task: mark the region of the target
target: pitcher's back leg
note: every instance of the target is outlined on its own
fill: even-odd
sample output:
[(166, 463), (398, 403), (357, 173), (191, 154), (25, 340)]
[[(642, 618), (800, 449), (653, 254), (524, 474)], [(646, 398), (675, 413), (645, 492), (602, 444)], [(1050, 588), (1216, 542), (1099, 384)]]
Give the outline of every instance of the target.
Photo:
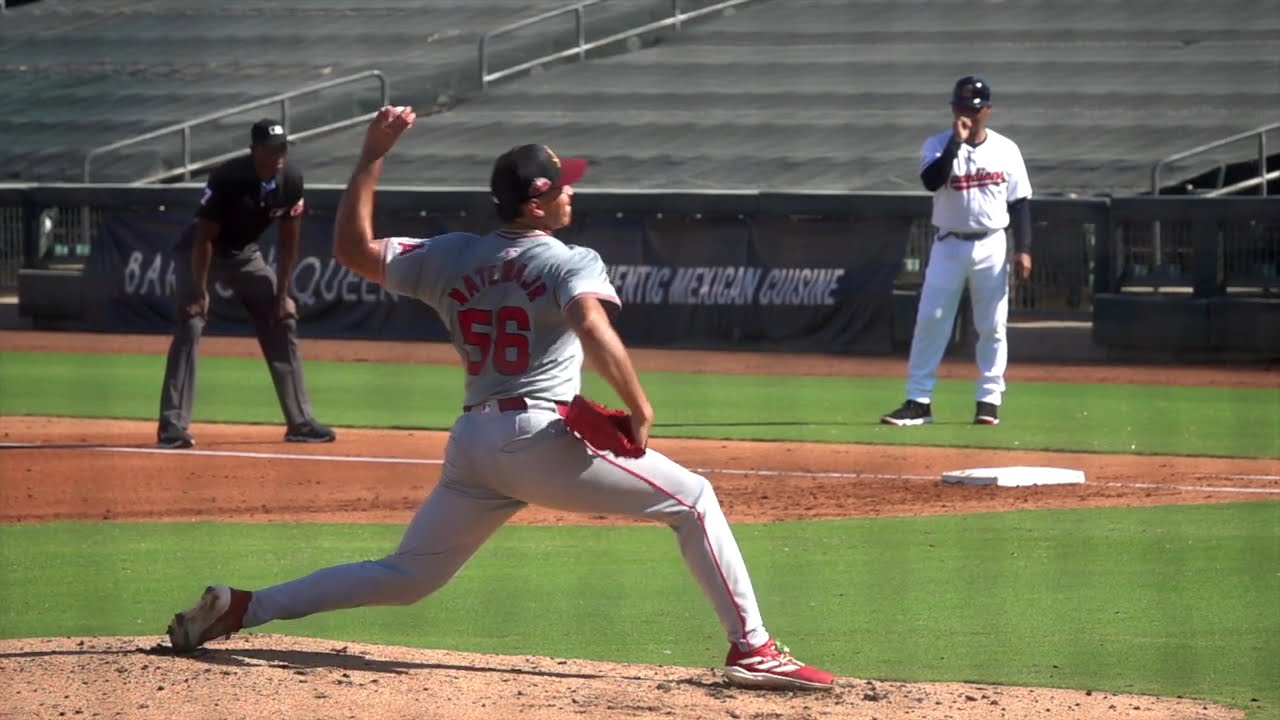
[(420, 507), (406, 530), (396, 551), (379, 560), (350, 563), (322, 569), (298, 579), (254, 592), (243, 625), (250, 628), (272, 620), (304, 617), (318, 612), (366, 606), (407, 605), (422, 599), (447, 583), (484, 542), (526, 503), (492, 492), (443, 478)]

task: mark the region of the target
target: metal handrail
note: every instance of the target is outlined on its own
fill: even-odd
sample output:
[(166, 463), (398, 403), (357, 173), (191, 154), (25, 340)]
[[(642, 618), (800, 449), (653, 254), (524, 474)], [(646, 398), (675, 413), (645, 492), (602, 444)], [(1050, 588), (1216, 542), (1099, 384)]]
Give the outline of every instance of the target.
[[(288, 131), (289, 125), (289, 103), (290, 99), (340, 85), (373, 77), (379, 81), (382, 106), (390, 103), (389, 79), (379, 70), (367, 70), (359, 73), (306, 86), (284, 93), (216, 111), (184, 122), (171, 125), (130, 138), (89, 150), (83, 162), (82, 178), (85, 183), (91, 182), (91, 167), (93, 159), (101, 154), (177, 132), (182, 133), (182, 166), (145, 177), (133, 183), (138, 184), (152, 182), (181, 174), (188, 181), (192, 171), (212, 165), (244, 152), (239, 150), (212, 158), (192, 162), (190, 155), (191, 127), (276, 103), (281, 105), (281, 123)], [(362, 115), (290, 135), (291, 139), (303, 139), (368, 120), (369, 114)]]
[(1258, 139), (1258, 179), (1251, 180), (1245, 188), (1255, 183), (1260, 185), (1260, 194), (1265, 196), (1267, 192), (1266, 145), (1265, 137), (1267, 132), (1280, 128), (1280, 121), (1247, 131), (1168, 156), (1155, 163), (1151, 171), (1152, 187), (1152, 195), (1160, 195), (1160, 176), (1162, 167), (1175, 161), (1194, 156), (1231, 143), (1250, 138), (1256, 135)]
[[(1280, 179), (1280, 168), (1262, 175), (1230, 185), (1226, 186), (1204, 193), (1205, 197), (1216, 197), (1224, 195), (1230, 195), (1250, 188), (1256, 185), (1261, 184), (1265, 185), (1273, 180)], [(1261, 194), (1266, 195), (1266, 188), (1264, 187)]]
[[(532, 25), (568, 12), (575, 12), (576, 29), (579, 49), (585, 43), (584, 10), (588, 6), (597, 4), (603, 0), (584, 0), (584, 1), (545, 12), (526, 19), (501, 26), (482, 35), (478, 44), (479, 77), (482, 91), (489, 82), (512, 73), (509, 69), (492, 75), (488, 72), (488, 60), (487, 51), (489, 43), (493, 37)], [(585, 49), (569, 51), (569, 54), (580, 53), (580, 60), (585, 59)]]
[[(747, 3), (753, 0), (726, 0), (689, 12), (680, 12), (680, 0), (672, 0), (672, 16), (589, 42), (585, 38), (584, 20), (586, 7), (598, 4), (603, 0), (583, 0), (583, 1), (494, 29), (481, 36), (478, 46), (480, 86), (483, 91), (488, 83), (532, 68), (547, 62), (577, 55), (579, 60), (584, 60), (587, 51), (641, 34), (673, 25), (678, 31), (683, 22), (714, 12)], [(572, 11), (575, 15), (577, 43), (575, 47), (536, 58), (499, 71), (489, 72), (488, 48), (492, 38)]]

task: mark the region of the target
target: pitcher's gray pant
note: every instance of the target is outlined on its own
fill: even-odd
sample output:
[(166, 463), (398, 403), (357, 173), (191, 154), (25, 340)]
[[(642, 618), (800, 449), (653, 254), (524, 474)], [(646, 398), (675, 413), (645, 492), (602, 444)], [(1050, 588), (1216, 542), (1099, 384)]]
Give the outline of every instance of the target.
[[(238, 256), (212, 258), (209, 270), (209, 286), (218, 281), (230, 288), (252, 318), (259, 344), (269, 369), (285, 421), (291, 427), (311, 420), (312, 413), (305, 387), (297, 340), (297, 324), (295, 318), (276, 323), (276, 276), (253, 245), (253, 249)], [(195, 389), (197, 348), (207, 320), (200, 318), (181, 319), (181, 308), (192, 303), (197, 291), (191, 269), (190, 244), (182, 243), (175, 257), (178, 311), (177, 327), (169, 350), (161, 395), (158, 437), (162, 439), (179, 431), (186, 432), (190, 424)]]
[(577, 512), (622, 515), (665, 523), (674, 530), (683, 559), (715, 610), (730, 641), (746, 651), (768, 641), (746, 565), (712, 487), (706, 479), (651, 449), (640, 459), (619, 458), (591, 450), (569, 432), (552, 404), (531, 401), (527, 412), (499, 412), (491, 400), (463, 414), (452, 428), (439, 483), (419, 508), (396, 551), (379, 560), (337, 565), (254, 593), (243, 623), (248, 628), (274, 620), (297, 618), (324, 611), (373, 605), (407, 605), (418, 601), (446, 584), (497, 529), (527, 504)]

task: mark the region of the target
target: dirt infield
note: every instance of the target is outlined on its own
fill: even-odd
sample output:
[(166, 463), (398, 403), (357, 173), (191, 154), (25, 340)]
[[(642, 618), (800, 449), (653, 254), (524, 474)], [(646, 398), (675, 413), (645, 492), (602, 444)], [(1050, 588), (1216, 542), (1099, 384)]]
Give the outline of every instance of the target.
[[(20, 640), (0, 642), (0, 686), (19, 689), (0, 703), (0, 716), (31, 717), (376, 717), (487, 718), (518, 714), (526, 718), (615, 717), (843, 718), (1227, 718), (1242, 714), (1198, 702), (1043, 689), (880, 682), (846, 678), (838, 691), (820, 696), (748, 693), (725, 688), (710, 670), (631, 666), (540, 658), (514, 658), (334, 643), (290, 637), (256, 635), (216, 644), (192, 658), (174, 658), (154, 648), (159, 637)], [(64, 520), (185, 520), (405, 522), (438, 478), (445, 436), (438, 432), (341, 429), (338, 444), (318, 446), (285, 445), (275, 427), (195, 424), (199, 453), (154, 450), (152, 422), (0, 417), (0, 523)], [(1276, 499), (1280, 494), (1275, 460), (1104, 455), (793, 443), (755, 443), (661, 439), (654, 446), (712, 479), (731, 522), (973, 512), (1046, 507), (1119, 506)], [(765, 354), (637, 351), (640, 369), (830, 375), (901, 375), (901, 359)], [(1190, 384), (1217, 387), (1276, 387), (1277, 368), (1014, 365), (1010, 382), (1041, 380)], [(945, 470), (989, 465), (1047, 465), (1083, 469), (1089, 481), (1080, 487), (984, 488), (944, 485), (936, 479)], [(0, 349), (17, 350), (163, 353), (167, 337), (0, 331)], [(436, 344), (303, 341), (305, 357), (358, 361), (457, 362), (450, 348)], [(514, 522), (607, 524), (616, 518), (575, 516), (531, 507), (517, 515)], [(254, 340), (206, 337), (200, 351), (206, 355), (258, 355)], [(970, 363), (945, 365), (943, 376), (971, 377)]]

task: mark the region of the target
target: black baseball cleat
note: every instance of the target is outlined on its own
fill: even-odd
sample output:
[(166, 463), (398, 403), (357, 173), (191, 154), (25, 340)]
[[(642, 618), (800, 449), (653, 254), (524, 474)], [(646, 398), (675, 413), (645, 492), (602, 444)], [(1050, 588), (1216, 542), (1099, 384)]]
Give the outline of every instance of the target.
[(336, 433), (331, 428), (312, 419), (301, 424), (289, 427), (284, 436), (285, 442), (308, 443), (327, 443), (336, 441)]
[(974, 424), (983, 425), (995, 425), (999, 424), (998, 411), (998, 406), (992, 403), (978, 401), (976, 405)]
[(892, 412), (881, 417), (881, 423), (898, 426), (912, 426), (932, 423), (931, 404), (923, 403), (913, 400), (906, 400), (902, 406)]
[(195, 443), (194, 439), (188, 432), (180, 431), (170, 431), (158, 437), (156, 447), (163, 449), (186, 449), (194, 447)]

